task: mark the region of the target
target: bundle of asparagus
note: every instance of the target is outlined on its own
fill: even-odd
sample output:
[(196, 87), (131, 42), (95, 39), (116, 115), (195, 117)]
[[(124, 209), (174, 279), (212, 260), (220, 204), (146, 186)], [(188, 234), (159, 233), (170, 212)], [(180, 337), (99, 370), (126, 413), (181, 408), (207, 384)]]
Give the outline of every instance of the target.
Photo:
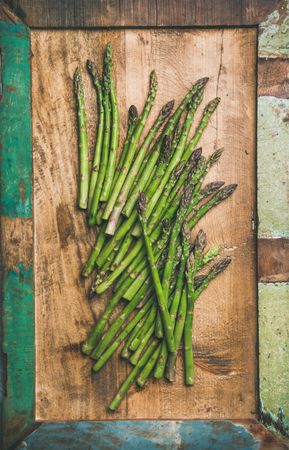
[[(194, 366), (192, 342), (193, 311), (196, 300), (213, 279), (231, 263), (229, 258), (220, 259), (213, 265), (209, 265), (220, 253), (220, 246), (214, 246), (205, 252), (206, 236), (203, 230), (199, 231), (193, 244), (190, 242), (192, 230), (205, 214), (231, 195), (236, 188), (235, 184), (224, 186), (224, 182), (218, 181), (203, 186), (204, 179), (212, 166), (219, 161), (223, 150), (218, 148), (207, 160), (197, 145), (212, 115), (220, 102), (219, 98), (213, 99), (205, 108), (193, 136), (189, 138), (196, 110), (202, 102), (203, 94), (208, 78), (199, 79), (191, 88), (173, 113), (174, 101), (170, 101), (162, 107), (151, 128), (142, 141), (142, 134), (152, 109), (157, 91), (157, 78), (154, 70), (150, 75), (148, 96), (140, 116), (133, 104), (129, 109), (127, 135), (117, 164), (117, 153), (119, 141), (119, 114), (112, 65), (112, 46), (108, 43), (105, 49), (102, 81), (94, 63), (88, 60), (87, 66), (97, 92), (98, 120), (94, 154), (90, 174), (88, 143), (83, 86), (80, 70), (76, 70), (74, 82), (78, 111), (80, 169), (79, 194), (79, 208), (87, 210), (89, 226), (97, 226), (96, 242), (81, 274), (87, 278), (96, 268), (97, 274), (92, 286), (92, 293), (100, 295), (114, 285), (114, 293), (107, 303), (103, 313), (82, 346), (83, 353), (95, 360), (93, 371), (98, 372), (121, 345), (121, 356), (132, 364), (133, 368), (109, 406), (111, 410), (116, 410), (135, 378), (138, 386), (143, 387), (151, 372), (156, 379), (164, 378), (174, 382), (177, 353), (183, 339), (184, 343), (185, 383), (192, 386), (194, 378)], [(113, 314), (122, 299), (127, 301), (116, 316), (110, 321)]]

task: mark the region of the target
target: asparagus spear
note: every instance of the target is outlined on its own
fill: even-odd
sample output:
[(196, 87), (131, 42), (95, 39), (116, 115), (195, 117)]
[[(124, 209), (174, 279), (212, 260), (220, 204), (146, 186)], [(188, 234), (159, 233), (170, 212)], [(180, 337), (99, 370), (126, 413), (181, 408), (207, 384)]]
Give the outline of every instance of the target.
[(206, 243), (206, 236), (204, 232), (200, 230), (195, 241), (194, 250), (191, 254), (187, 262), (186, 270), (187, 290), (187, 295), (188, 301), (187, 312), (185, 320), (184, 331), (184, 339), (185, 347), (184, 351), (185, 355), (185, 379), (186, 385), (193, 385), (194, 367), (192, 341), (193, 316), (194, 302), (194, 286), (196, 274), (198, 270), (199, 265)]
[[(174, 327), (175, 327), (176, 316), (179, 306), (183, 289), (185, 270), (189, 254), (190, 244), (190, 230), (187, 224), (185, 222), (182, 227), (182, 254), (181, 259), (180, 266), (177, 279), (176, 288), (174, 294), (173, 300), (170, 307), (170, 314)], [(164, 374), (168, 353), (166, 345), (164, 341), (163, 341), (157, 364), (155, 368), (154, 375), (156, 379), (162, 378)]]
[[(143, 160), (151, 143), (159, 129), (161, 125), (171, 112), (175, 101), (171, 101), (164, 105), (159, 114), (152, 127), (147, 135), (145, 140), (139, 151), (123, 185), (115, 203), (113, 207), (109, 208), (108, 205), (103, 216), (104, 220), (105, 219), (109, 218), (108, 224), (106, 229), (106, 233), (112, 236), (115, 232), (120, 215), (125, 204), (130, 190), (132, 186), (133, 182), (137, 175)], [(110, 212), (112, 214), (109, 216)], [(158, 145), (158, 149), (160, 148)]]
[(79, 160), (80, 164), (79, 185), (79, 193), (78, 204), (79, 208), (83, 209), (87, 208), (88, 195), (89, 183), (89, 156), (88, 145), (87, 128), (85, 108), (84, 101), (84, 97), (83, 84), (81, 74), (79, 68), (77, 68), (74, 75), (74, 89), (76, 97), (78, 113), (79, 143)]
[(110, 142), (109, 153), (108, 158), (107, 169), (103, 186), (101, 194), (101, 201), (107, 201), (109, 197), (110, 192), (114, 177), (115, 168), (117, 153), (119, 138), (119, 116), (116, 93), (114, 80), (112, 74), (112, 69), (113, 65), (112, 58), (112, 47), (111, 43), (107, 43), (106, 50), (107, 66), (109, 71), (110, 81), (110, 91), (111, 113), (111, 122), (112, 120), (111, 129)]
[(116, 182), (106, 207), (103, 218), (107, 220), (113, 208), (124, 183), (132, 163), (133, 159), (140, 137), (154, 102), (156, 94), (157, 88), (157, 79), (154, 70), (150, 75), (150, 80), (149, 93), (147, 98), (146, 103), (138, 122), (132, 135), (129, 147), (127, 151), (126, 158), (121, 171)]
[(96, 89), (97, 96), (98, 112), (98, 120), (96, 136), (94, 155), (91, 172), (90, 179), (88, 199), (88, 213), (89, 213), (92, 201), (94, 191), (97, 180), (100, 167), (101, 153), (103, 137), (104, 127), (104, 116), (103, 99), (101, 82), (99, 76), (96, 66), (91, 60), (87, 60), (87, 68), (92, 78), (93, 83)]
[(126, 338), (132, 330), (134, 330), (151, 307), (153, 300), (146, 302), (144, 306), (138, 312), (134, 317), (126, 326), (120, 334), (99, 358), (93, 367), (93, 372), (98, 372), (104, 365), (116, 350)]
[(187, 274), (187, 291), (188, 301), (187, 312), (185, 322), (184, 339), (185, 337), (185, 380), (187, 385), (193, 385), (193, 365), (192, 338), (192, 325), (194, 308), (195, 302), (201, 293), (217, 275), (223, 271), (231, 263), (231, 258), (227, 257), (222, 260), (213, 266), (198, 288), (193, 289), (190, 282), (193, 275), (193, 272), (190, 267), (188, 267)]
[(91, 274), (95, 266), (95, 262), (104, 244), (106, 236), (105, 233), (105, 227), (101, 227), (101, 228), (97, 236), (96, 244), (95, 244), (85, 265), (82, 271), (82, 276), (87, 277)]
[(164, 296), (158, 272), (156, 267), (155, 260), (152, 248), (150, 239), (148, 235), (146, 219), (146, 198), (144, 194), (140, 192), (140, 196), (138, 204), (138, 212), (140, 221), (143, 228), (143, 233), (147, 254), (148, 260), (150, 267), (155, 289), (156, 294), (162, 319), (164, 331), (169, 351), (171, 352), (175, 351), (175, 344), (174, 342), (172, 326), (169, 314), (166, 300)]
[(129, 348), (132, 342), (142, 328), (144, 324), (147, 320), (150, 312), (150, 310), (146, 315), (142, 317), (140, 321), (138, 322), (132, 331), (129, 337), (126, 341), (121, 352), (121, 357), (123, 357), (125, 359), (129, 359), (131, 353)]
[(111, 130), (111, 107), (110, 96), (111, 86), (110, 57), (109, 53), (106, 48), (104, 59), (104, 66), (102, 86), (103, 92), (104, 120), (104, 129), (102, 149), (102, 156), (100, 168), (98, 176), (98, 181), (95, 187), (89, 215), (89, 223), (91, 226), (96, 224), (96, 218), (98, 210), (99, 201), (102, 201), (102, 197), (103, 187), (105, 179), (109, 155), (109, 150)]
[[(102, 267), (104, 263), (109, 255), (113, 250), (117, 244), (126, 234), (130, 232), (132, 226), (137, 219), (137, 212), (138, 211), (134, 210), (128, 219), (123, 222), (119, 227), (115, 234), (105, 246), (96, 261), (98, 267)], [(170, 138), (164, 138), (161, 148), (161, 156), (155, 178), (151, 184), (149, 189), (153, 189), (153, 193), (159, 183), (159, 179), (162, 177), (167, 166), (167, 160), (170, 158), (171, 152)]]
[(118, 165), (118, 167), (115, 174), (113, 186), (114, 186), (116, 181), (125, 161), (127, 154), (127, 153), (132, 135), (138, 120), (138, 113), (137, 109), (135, 105), (131, 105), (128, 111), (128, 128), (126, 138), (120, 158)]
[(138, 374), (148, 361), (158, 345), (158, 340), (154, 338), (148, 346), (144, 354), (130, 373), (121, 386), (118, 392), (110, 404), (109, 407), (110, 410), (115, 411), (119, 406), (126, 393)]
[(160, 344), (159, 346), (157, 346), (154, 352), (150, 358), (148, 360), (146, 364), (141, 371), (138, 378), (137, 379), (137, 383), (139, 387), (144, 387), (144, 385), (146, 381), (153, 369), (158, 359), (161, 348)]

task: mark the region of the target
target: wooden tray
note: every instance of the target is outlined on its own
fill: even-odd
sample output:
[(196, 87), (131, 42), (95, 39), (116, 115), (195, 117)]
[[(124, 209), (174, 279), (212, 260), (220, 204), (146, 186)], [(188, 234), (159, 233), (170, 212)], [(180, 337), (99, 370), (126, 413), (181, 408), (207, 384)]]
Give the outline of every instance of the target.
[[(32, 115), (34, 202), (36, 338), (36, 419), (49, 421), (149, 418), (175, 419), (256, 417), (256, 300), (255, 241), (251, 223), (255, 213), (256, 179), (255, 126), (256, 102), (255, 62), (256, 54), (256, 29), (234, 29), (217, 30), (167, 29), (126, 29), (110, 31), (77, 31), (33, 30), (31, 37), (32, 63)], [(207, 180), (223, 180), (227, 183), (237, 182), (239, 186), (235, 194), (206, 217), (201, 223), (208, 236), (209, 244), (220, 243), (224, 253), (232, 256), (233, 262), (229, 270), (213, 283), (197, 303), (194, 327), (194, 343), (197, 370), (194, 388), (185, 388), (183, 381), (183, 367), (179, 360), (177, 382), (173, 384), (149, 381), (147, 388), (140, 392), (133, 387), (118, 412), (113, 414), (107, 411), (107, 405), (130, 369), (128, 365), (116, 355), (98, 375), (91, 375), (91, 361), (80, 354), (79, 347), (106, 303), (105, 297), (88, 300), (87, 296), (92, 280), (83, 281), (79, 275), (83, 264), (95, 239), (95, 233), (86, 227), (84, 215), (76, 208), (77, 173), (78, 169), (76, 122), (72, 78), (76, 66), (80, 65), (84, 75), (91, 147), (94, 139), (96, 118), (95, 94), (85, 70), (86, 59), (90, 58), (100, 65), (103, 46), (109, 41), (113, 43), (117, 90), (121, 115), (121, 139), (125, 134), (127, 108), (133, 103), (141, 110), (146, 96), (149, 72), (156, 69), (159, 85), (156, 103), (150, 122), (164, 103), (173, 98), (178, 103), (192, 83), (200, 77), (209, 76), (210, 80), (206, 89), (203, 105), (216, 96), (220, 96), (222, 100), (200, 143), (206, 156), (218, 147), (226, 147), (220, 163), (213, 170)]]

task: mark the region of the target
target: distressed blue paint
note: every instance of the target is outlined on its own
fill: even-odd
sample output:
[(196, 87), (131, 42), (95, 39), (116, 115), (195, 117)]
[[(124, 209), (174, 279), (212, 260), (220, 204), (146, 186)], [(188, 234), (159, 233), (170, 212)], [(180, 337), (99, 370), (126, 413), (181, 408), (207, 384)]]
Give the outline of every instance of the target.
[(30, 89), (30, 36), (29, 29), (20, 22), (12, 23), (0, 21), (0, 44), (2, 55), (2, 70), (3, 96), (0, 102), (0, 122), (1, 126), (0, 137), (0, 156), (1, 185), (0, 214), (11, 217), (20, 217), (27, 218), (32, 217), (32, 204), (31, 189), (32, 185), (31, 138)]
[(161, 449), (172, 450), (176, 449), (221, 450), (256, 450), (260, 448), (260, 442), (253, 437), (244, 426), (235, 424), (229, 421), (114, 421), (110, 422), (87, 422), (65, 423), (44, 423), (26, 439), (17, 449), (24, 448), (28, 450), (56, 450), (60, 449), (79, 450), (101, 450), (118, 449), (133, 450), (137, 449), (146, 450), (157, 450)]
[(21, 262), (19, 262), (17, 271), (4, 270), (3, 277), (3, 352), (7, 355), (6, 382), (6, 391), (3, 404), (4, 426), (4, 438), (5, 446), (9, 446), (19, 439), (23, 434), (34, 422), (34, 323), (33, 280), (33, 271), (31, 267), (25, 269)]

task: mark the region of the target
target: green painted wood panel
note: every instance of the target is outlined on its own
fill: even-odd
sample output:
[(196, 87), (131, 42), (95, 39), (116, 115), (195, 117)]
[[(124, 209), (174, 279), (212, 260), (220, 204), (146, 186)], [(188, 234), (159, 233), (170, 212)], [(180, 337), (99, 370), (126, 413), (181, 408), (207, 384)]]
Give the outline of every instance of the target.
[[(0, 102), (0, 121), (1, 125), (0, 140), (0, 169), (1, 173), (0, 196), (1, 228), (4, 226), (4, 216), (10, 220), (5, 220), (6, 234), (15, 227), (16, 220), (24, 226), (31, 227), (32, 219), (32, 183), (30, 91), (30, 33), (28, 28), (20, 22), (13, 23), (1, 21), (0, 26), (1, 69), (2, 95)], [(8, 448), (15, 443), (34, 422), (34, 307), (33, 266), (23, 261), (19, 260), (15, 267), (10, 267), (4, 257), (9, 249), (8, 243), (8, 249), (2, 255), (1, 304), (2, 356), (1, 360), (2, 366), (1, 436), (3, 447)], [(13, 240), (9, 246), (13, 252)], [(18, 242), (16, 246), (21, 247), (22, 243)], [(19, 218), (24, 220), (19, 222)]]

